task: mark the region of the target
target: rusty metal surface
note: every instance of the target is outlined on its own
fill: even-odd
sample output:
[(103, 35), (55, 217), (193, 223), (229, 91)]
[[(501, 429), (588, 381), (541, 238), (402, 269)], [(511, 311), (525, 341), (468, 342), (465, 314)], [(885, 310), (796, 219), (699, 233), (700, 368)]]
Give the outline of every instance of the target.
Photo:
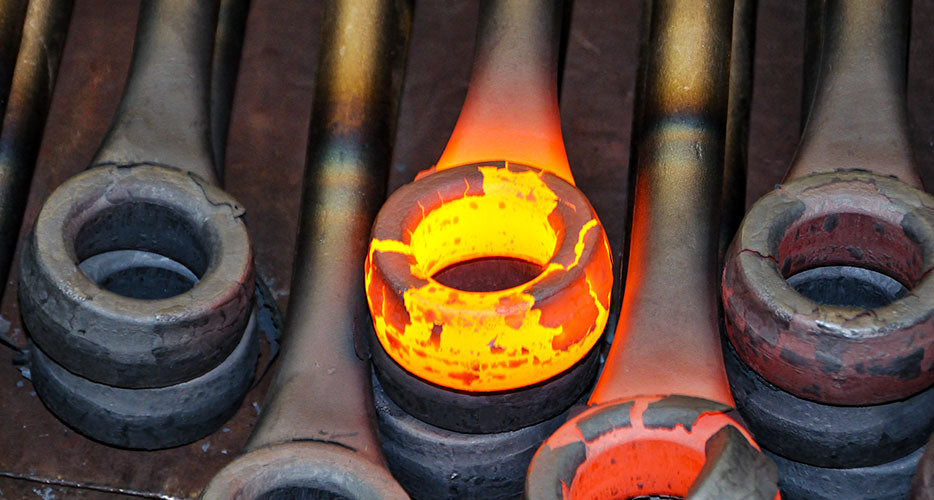
[[(811, 29), (819, 29), (820, 48), (810, 71), (821, 72), (808, 93), (814, 96), (795, 158), (780, 188), (761, 198), (747, 214), (726, 260), (723, 282), (723, 300), (728, 336), (744, 361), (772, 383), (800, 397), (828, 404), (851, 405), (876, 404), (906, 398), (934, 384), (934, 324), (930, 319), (934, 283), (926, 274), (934, 265), (930, 236), (934, 230), (934, 198), (920, 191), (920, 173), (914, 168), (907, 130), (906, 61), (911, 2), (846, 3), (826, 2)], [(844, 301), (806, 300), (785, 281), (799, 272), (824, 266), (854, 266), (884, 273), (912, 290), (902, 298), (856, 308)]]
[[(268, 280), (283, 309), (288, 303), (289, 278), (293, 256), (321, 14), (319, 2), (253, 0), (233, 112), (225, 175), (230, 192), (248, 208), (246, 219), (255, 243), (257, 272)], [(0, 498), (39, 498), (46, 487), (59, 498), (117, 498), (123, 496), (8, 479), (13, 476), (105, 486), (178, 497), (192, 496), (241, 449), (253, 427), (266, 383), (252, 391), (226, 429), (189, 446), (156, 452), (129, 452), (106, 447), (74, 434), (47, 412), (11, 362), (13, 352), (0, 350)], [(638, 11), (635, 2), (576, 0), (562, 91), (562, 122), (567, 151), (579, 187), (590, 198), (606, 229), (618, 263), (626, 199), (627, 165), (636, 62)], [(136, 20), (137, 1), (78, 0), (25, 217), (27, 225), (34, 219), (40, 202), (61, 182), (85, 168), (98, 147), (115, 110), (128, 67)], [(473, 49), (476, 7), (471, 0), (443, 2), (424, 1), (417, 4), (389, 191), (412, 180), (414, 174), (436, 162), (454, 125), (465, 94)], [(760, 0), (749, 158), (748, 203), (762, 196), (779, 182), (794, 153), (798, 137), (801, 89), (800, 73), (802, 68), (804, 3)], [(927, 186), (934, 182), (934, 69), (930, 56), (934, 47), (934, 2), (914, 2), (908, 94), (912, 147)], [(0, 313), (11, 321), (15, 339), (21, 342), (14, 284), (7, 284)]]

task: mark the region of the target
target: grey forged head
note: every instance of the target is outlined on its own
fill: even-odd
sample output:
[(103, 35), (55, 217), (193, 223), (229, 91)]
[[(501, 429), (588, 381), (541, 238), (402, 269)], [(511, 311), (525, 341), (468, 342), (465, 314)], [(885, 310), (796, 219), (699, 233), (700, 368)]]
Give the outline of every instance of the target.
[[(244, 210), (224, 192), (185, 172), (161, 166), (140, 165), (131, 167), (99, 167), (77, 175), (57, 189), (45, 203), (28, 238), (23, 251), (19, 293), (24, 322), (34, 342), (59, 364), (92, 381), (122, 387), (159, 387), (177, 383), (205, 373), (223, 360), (239, 342), (252, 306), (253, 286), (252, 250), (242, 218)], [(198, 277), (186, 292), (153, 300), (142, 300), (107, 291), (80, 268), (81, 263), (91, 257), (126, 248), (165, 256)]]
[(201, 376), (167, 387), (139, 389), (120, 388), (93, 382), (74, 374), (47, 357), (40, 349), (34, 346), (29, 349), (31, 378), (36, 391), (45, 406), (67, 425), (86, 436), (110, 446), (133, 449), (162, 449), (190, 443), (212, 433), (235, 413), (251, 383), (260, 349), (255, 321), (251, 318), (249, 326), (236, 347), (222, 363)]

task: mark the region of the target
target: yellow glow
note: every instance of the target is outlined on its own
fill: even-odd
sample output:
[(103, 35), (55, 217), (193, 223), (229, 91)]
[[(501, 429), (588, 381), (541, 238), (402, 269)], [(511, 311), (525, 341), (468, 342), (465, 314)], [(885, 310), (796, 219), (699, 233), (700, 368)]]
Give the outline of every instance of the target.
[[(566, 235), (561, 210), (592, 210), (588, 207), (571, 207), (546, 184), (539, 169), (515, 171), (506, 166), (480, 166), (483, 183), (481, 192), (469, 195), (466, 184), (463, 196), (445, 201), (427, 213), (423, 207), (420, 218), (406, 227), (404, 241), (372, 240), (366, 264), (367, 295), (377, 337), (388, 354), (411, 373), (441, 386), (472, 391), (493, 391), (513, 389), (543, 381), (571, 367), (593, 347), (606, 325), (612, 278), (609, 246), (601, 226), (594, 213), (575, 235)], [(453, 263), (490, 256), (520, 258), (543, 266), (542, 274), (517, 287), (491, 292), (468, 292), (448, 287), (431, 278), (435, 273)], [(407, 259), (410, 274), (421, 284), (399, 291), (390, 290), (373, 261), (381, 254), (397, 254)], [(565, 259), (566, 265), (552, 261), (560, 244), (572, 236), (573, 258)], [(548, 284), (560, 278), (570, 285), (554, 291)], [(581, 264), (584, 254), (594, 255)], [(402, 304), (395, 297), (401, 292)]]

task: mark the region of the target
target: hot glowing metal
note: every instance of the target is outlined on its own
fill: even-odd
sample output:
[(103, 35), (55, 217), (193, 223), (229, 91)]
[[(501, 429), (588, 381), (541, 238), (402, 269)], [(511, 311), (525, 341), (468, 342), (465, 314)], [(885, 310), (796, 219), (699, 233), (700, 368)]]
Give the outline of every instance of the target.
[[(530, 167), (503, 162), (496, 164), (465, 166), (425, 177), (422, 184), (403, 187), (392, 197), (407, 201), (431, 187), (435, 195), (430, 206), (416, 200), (407, 213), (381, 212), (376, 223), (366, 267), (367, 295), (377, 335), (388, 354), (419, 377), (444, 386), (473, 391), (496, 391), (531, 385), (564, 371), (583, 357), (598, 340), (606, 323), (612, 277), (607, 238), (591, 206), (578, 191), (552, 174)], [(432, 277), (450, 264), (489, 255), (523, 259), (541, 265), (543, 272), (528, 282), (510, 289), (488, 292), (467, 292), (443, 285)]]
[[(736, 2), (735, 22), (733, 1), (701, 2), (673, 0), (645, 2), (644, 88), (636, 104), (637, 159), (628, 270), (619, 322), (605, 366), (585, 410), (569, 420), (541, 446), (532, 461), (526, 483), (527, 499), (630, 498), (660, 494), (695, 499), (778, 499), (776, 470), (730, 413), (733, 403), (722, 361), (717, 314), (716, 272), (718, 259), (720, 206), (733, 208), (734, 203), (721, 200), (727, 128), (743, 125), (729, 121), (727, 103), (739, 89), (729, 89), (731, 29), (734, 25), (738, 44), (749, 43), (755, 2)], [(734, 71), (749, 71), (752, 53), (744, 50), (735, 62)], [(743, 189), (731, 183), (742, 176), (732, 175), (726, 188)], [(749, 79), (737, 78), (733, 85), (748, 84)], [(729, 115), (742, 121), (743, 112)]]
[[(482, 23), (472, 77), (466, 101), (447, 147), (437, 165), (419, 175), (417, 181), (395, 192), (378, 215), (366, 264), (367, 295), (376, 335), (383, 349), (406, 370), (422, 379), (448, 388), (476, 392), (504, 391), (532, 385), (560, 374), (582, 359), (596, 343), (606, 323), (612, 282), (611, 259), (606, 235), (592, 206), (574, 186), (561, 135), (556, 93), (557, 33), (557, 2), (493, 2), (483, 6), (482, 18), (492, 19), (494, 14), (508, 21)], [(509, 257), (533, 263), (544, 269), (538, 276), (518, 286), (490, 292), (465, 291), (442, 284), (433, 276), (450, 265), (484, 257)], [(505, 29), (514, 20), (521, 29)]]

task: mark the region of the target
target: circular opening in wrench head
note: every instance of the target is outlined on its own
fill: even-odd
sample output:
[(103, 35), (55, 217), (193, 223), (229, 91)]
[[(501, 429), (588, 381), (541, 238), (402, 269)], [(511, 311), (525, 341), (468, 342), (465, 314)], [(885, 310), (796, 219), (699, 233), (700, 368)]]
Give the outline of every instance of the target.
[(433, 275), (433, 279), (444, 285), (455, 289), (472, 292), (488, 292), (502, 290), (515, 287), (532, 280), (542, 272), (543, 267), (536, 263), (521, 259), (506, 257), (486, 257), (456, 263), (450, 265)]
[(796, 290), (817, 303), (868, 308), (881, 307), (904, 295), (923, 276), (921, 248), (903, 230), (890, 222), (869, 214), (851, 213), (831, 213), (797, 221), (789, 226), (778, 245), (777, 260), (784, 278)]
[(284, 486), (264, 493), (258, 496), (255, 500), (352, 500), (346, 496), (329, 491), (316, 488), (300, 486)]
[(871, 309), (884, 306), (904, 296), (909, 291), (906, 287), (887, 275), (861, 267), (849, 266), (822, 266), (797, 273), (785, 279), (797, 292), (818, 303), (823, 304)]
[(74, 240), (74, 253), (79, 262), (80, 269), (93, 281), (106, 290), (131, 298), (150, 300), (169, 298), (190, 290), (205, 272), (209, 259), (203, 243), (212, 237), (196, 230), (191, 223), (170, 208), (155, 203), (129, 202), (114, 206), (93, 215), (78, 228)]

